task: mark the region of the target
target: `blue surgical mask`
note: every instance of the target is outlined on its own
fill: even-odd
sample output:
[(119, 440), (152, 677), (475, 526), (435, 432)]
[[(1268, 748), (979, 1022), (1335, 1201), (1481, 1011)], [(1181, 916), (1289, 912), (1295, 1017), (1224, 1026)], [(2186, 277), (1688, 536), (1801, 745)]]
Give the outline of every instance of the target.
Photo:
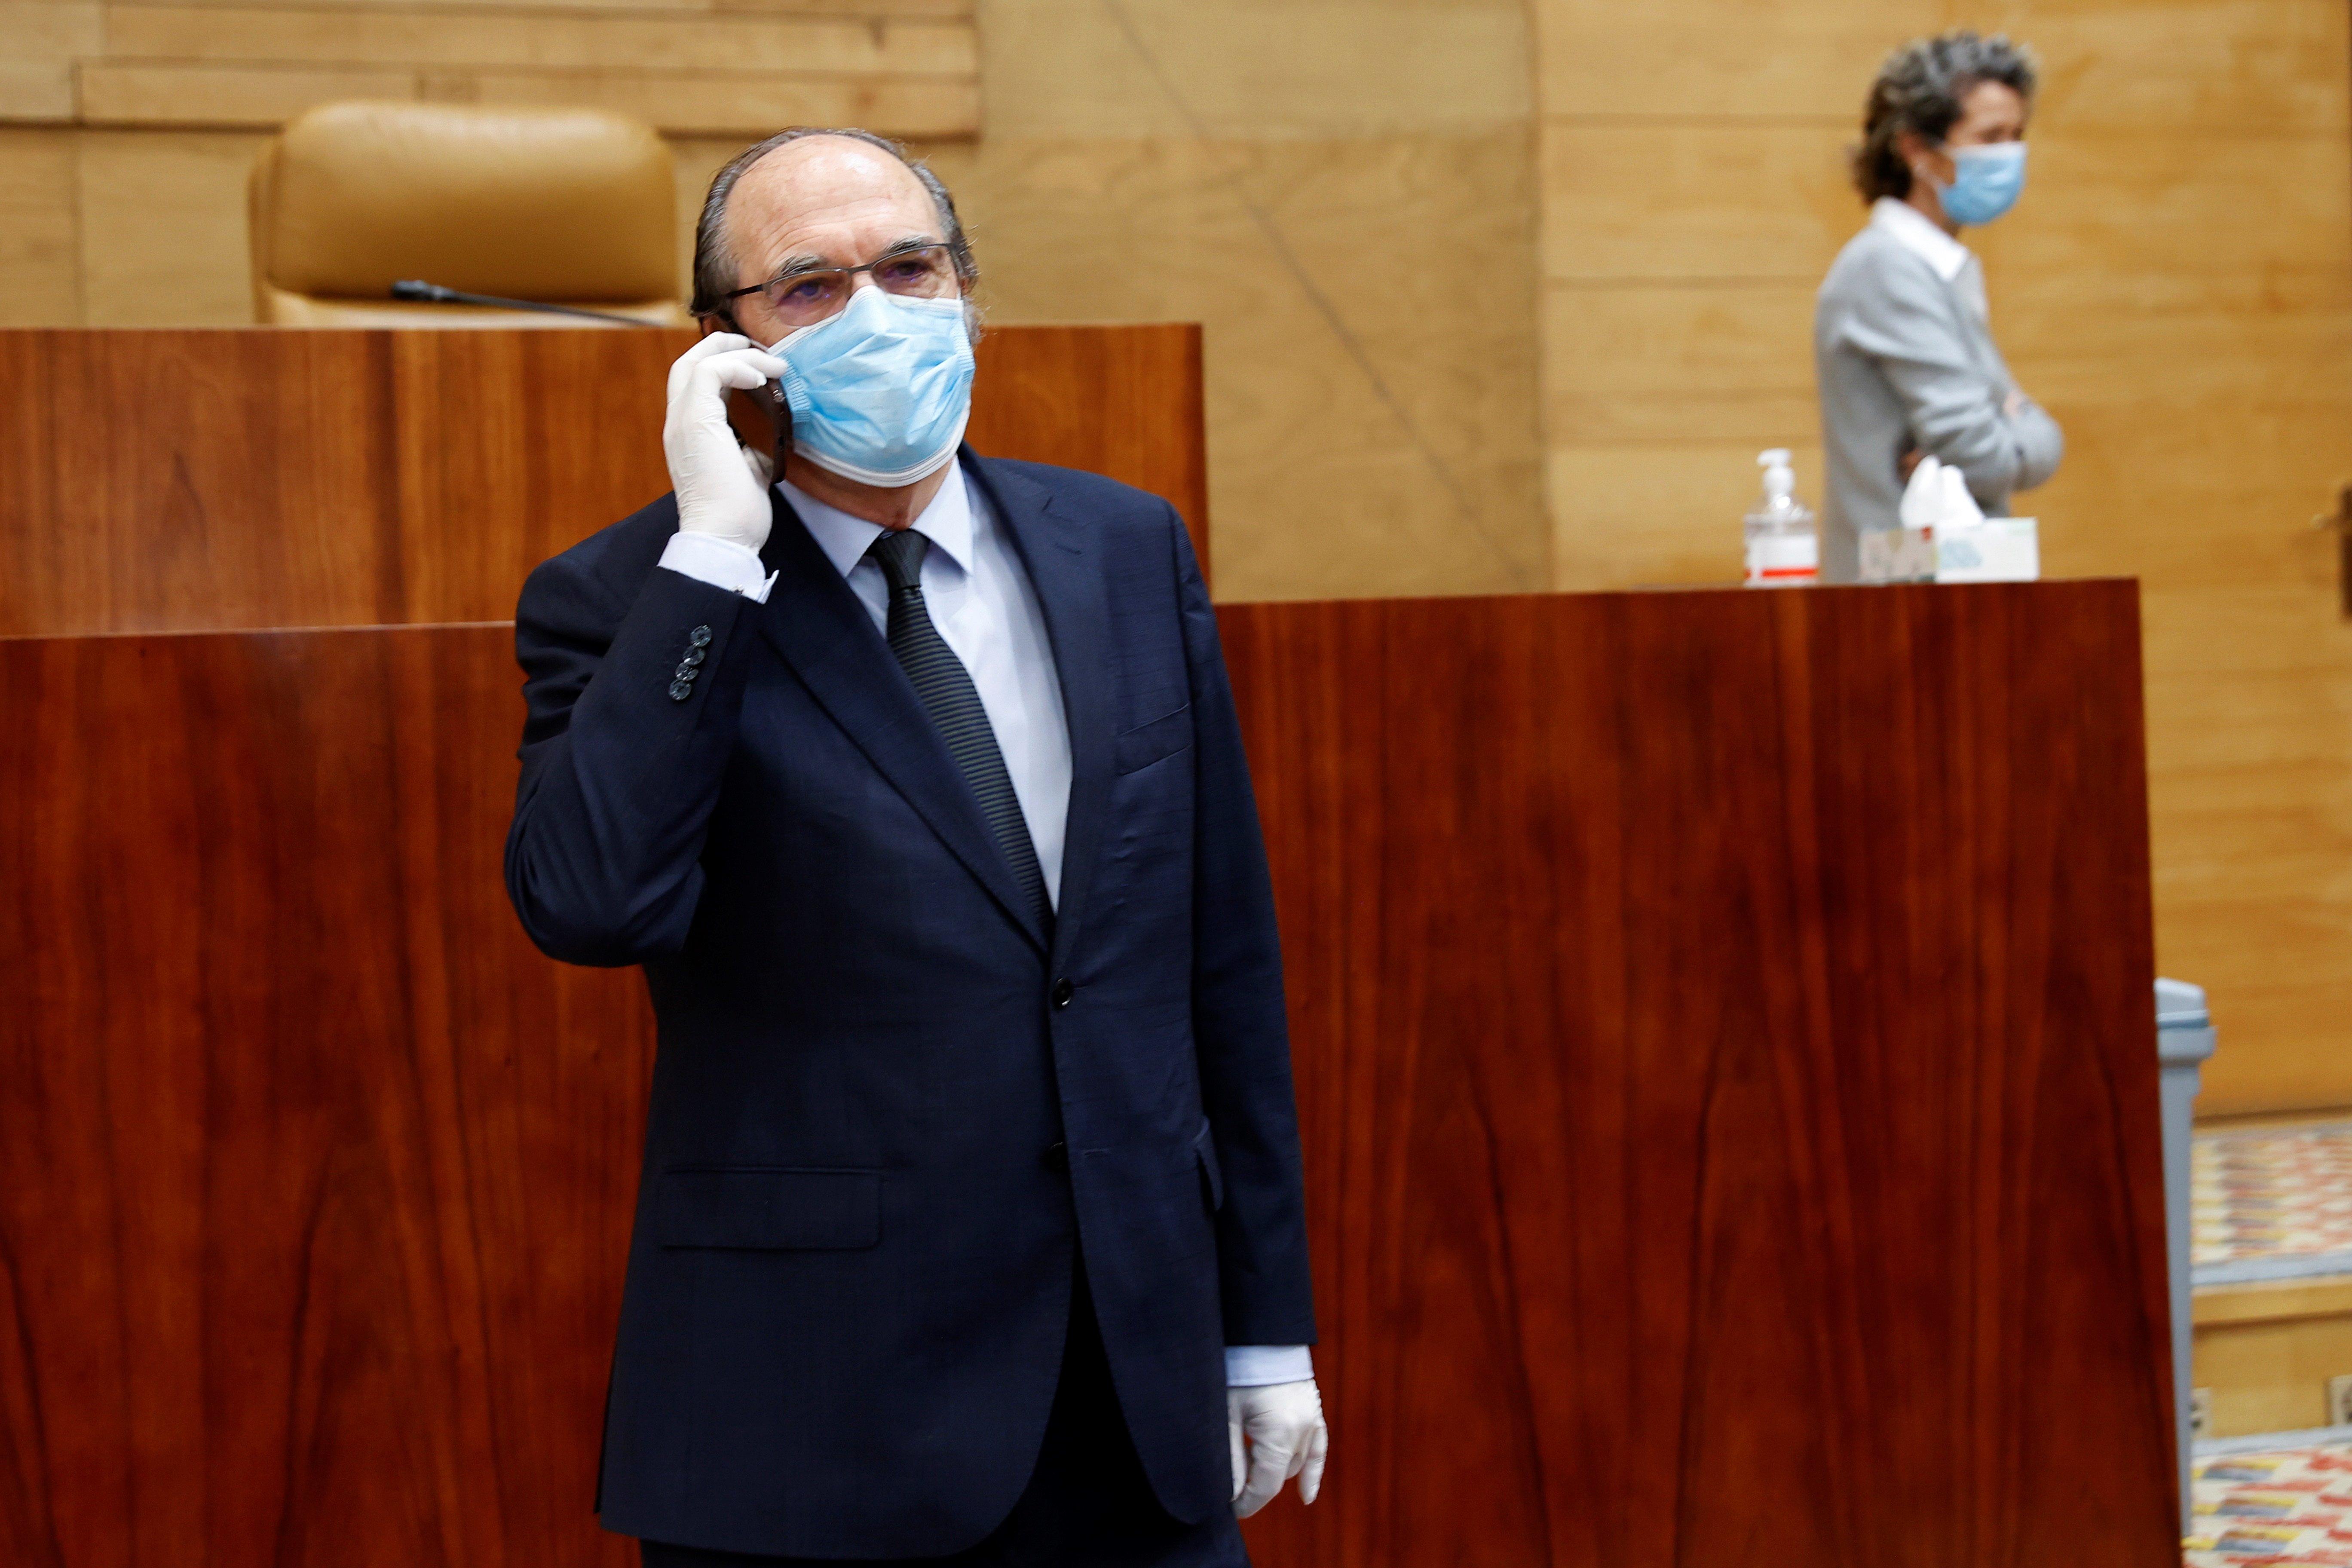
[(974, 363), (963, 300), (905, 298), (868, 286), (856, 289), (841, 313), (793, 332), (770, 351), (789, 367), (781, 381), (792, 409), (793, 449), (821, 468), (856, 481), (889, 488), (910, 484), (935, 471), (954, 456), (968, 418)]
[(2027, 148), (2021, 141), (1951, 149), (1957, 174), (1951, 185), (1935, 184), (1945, 216), (1958, 226), (1979, 226), (1990, 223), (2009, 211), (2018, 200), (2026, 180)]

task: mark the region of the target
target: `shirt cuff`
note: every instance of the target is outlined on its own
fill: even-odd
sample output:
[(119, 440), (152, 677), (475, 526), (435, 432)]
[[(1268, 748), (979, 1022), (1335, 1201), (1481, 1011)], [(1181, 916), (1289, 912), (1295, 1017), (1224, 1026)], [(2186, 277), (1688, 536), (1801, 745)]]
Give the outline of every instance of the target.
[(1288, 1346), (1230, 1346), (1225, 1348), (1226, 1381), (1229, 1387), (1260, 1386), (1312, 1380), (1313, 1374), (1310, 1348), (1304, 1345)]
[(659, 566), (764, 604), (776, 580), (776, 574), (764, 572), (758, 553), (741, 543), (706, 533), (680, 531), (671, 536), (658, 563)]

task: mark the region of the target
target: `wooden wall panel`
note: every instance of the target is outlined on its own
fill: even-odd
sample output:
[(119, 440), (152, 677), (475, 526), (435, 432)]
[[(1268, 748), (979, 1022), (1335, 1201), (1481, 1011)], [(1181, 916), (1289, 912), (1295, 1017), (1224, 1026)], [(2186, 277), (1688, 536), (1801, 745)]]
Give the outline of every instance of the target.
[(1936, 28), (1943, 8), (1933, 0), (1891, 5), (1851, 0), (1665, 0), (1661, 5), (1612, 6), (1603, 0), (1540, 0), (1535, 7), (1541, 149), (1544, 425), (1555, 587), (1577, 589), (1738, 581), (1741, 569), (1739, 520), (1758, 495), (1757, 451), (1778, 446), (1798, 450), (1800, 491), (1819, 501), (1819, 417), (1810, 342), (1813, 295), (1834, 253), (1862, 219), (1843, 169), (1872, 73), (1895, 44)]
[(24, 129), (0, 137), (0, 321), (21, 324), (72, 324), (81, 319), (81, 286), (76, 215), (76, 151), (73, 132)]
[(1221, 616), (1267, 830), (1285, 935), (1324, 1342), (1317, 1363), (1336, 1430), (1332, 1480), (1314, 1509), (1278, 1504), (1252, 1530), (1257, 1561), (1287, 1568), (1479, 1564), (2177, 1564), (2134, 594), (2128, 584), (1980, 590), (1710, 594), (1226, 607)]
[[(489, 620), (506, 617), (530, 566), (667, 489), (658, 436), (667, 364), (691, 339), (683, 332), (589, 331), (0, 332), (0, 635)], [(982, 342), (971, 438), (984, 452), (1093, 468), (1169, 497), (1186, 516), (1207, 559), (1198, 329), (1171, 327), (998, 329)]]
[(1574, 117), (1548, 121), (1544, 138), (1547, 174), (1542, 226), (1549, 280), (1562, 284), (1642, 279), (1652, 283), (1808, 279), (1822, 258), (1823, 237), (1851, 225), (1857, 204), (1834, 155), (1838, 132), (1811, 120), (1755, 125), (1735, 138), (1703, 119)]
[[(1229, 606), (1220, 613), (1259, 786), (1284, 926), (1335, 1458), (1322, 1502), (1282, 1501), (1249, 1527), (1266, 1568), (1418, 1568), (1446, 1562), (1655, 1568), (1691, 1562), (2165, 1568), (2176, 1563), (2133, 595), (2126, 584), (1927, 592), (1652, 595)], [(0, 1561), (68, 1566), (194, 1561), (324, 1568), (628, 1563), (589, 1513), (596, 1437), (653, 1041), (637, 978), (541, 960), (505, 908), (499, 865), (519, 715), (509, 630), (492, 626), (0, 640), (0, 688), (20, 695), (0, 738)]]
[(978, 41), (970, 0), (843, 0), (813, 16), (808, 7), (657, 3), (638, 14), (537, 4), (338, 3), (259, 9), (208, 3), (100, 5), (66, 0), (11, 0), (0, 20), (16, 61), (0, 79), (0, 121), (271, 129), (312, 104), (349, 97), (598, 106), (637, 114), (666, 132), (759, 137), (789, 123), (857, 123), (894, 136), (969, 137), (979, 130)]
[(2339, 1277), (2294, 1281), (2203, 1287), (2195, 1296), (2194, 1384), (2210, 1393), (2205, 1432), (2217, 1437), (2301, 1431), (2332, 1423), (2327, 1387), (2340, 1367), (2352, 1364), (2352, 1287)]
[(68, 122), (74, 116), (73, 61), (103, 49), (103, 15), (99, 4), (68, 0), (12, 0), (0, 7), (0, 24), (9, 46), (9, 59), (0, 67), (0, 118), (39, 122)]
[(1548, 122), (1607, 123), (1611, 119), (1690, 123), (1743, 119), (1768, 133), (1860, 103), (1861, 90), (1890, 47), (1907, 33), (1930, 29), (1935, 12), (1924, 0), (1865, 4), (1851, 0), (1650, 0), (1634, 8), (1610, 0), (1539, 0), (1536, 6), (1539, 110)]
[(1186, 320), (1202, 322), (1219, 593), (1228, 600), (1540, 591), (1549, 579), (1537, 425), (1534, 200), (1528, 7), (1519, 0), (989, 0), (984, 19), (985, 132), (972, 145), (939, 148), (934, 159), (971, 224), (993, 320), (1024, 322)]
[[(1731, 448), (1718, 462), (1745, 489), (1756, 488), (1755, 449), (1793, 443), (1819, 430), (1810, 358), (1790, 355), (1789, 342), (1810, 338), (1813, 288), (1769, 281), (1724, 289), (1668, 281), (1596, 289), (1556, 282), (1548, 289), (1545, 347), (1552, 368), (1544, 410), (1551, 427), (1576, 430), (1579, 437), (1554, 451), (1608, 451), (1691, 440), (1696, 434)], [(1600, 498), (1576, 493), (1561, 500), (1577, 510), (1578, 525), (1562, 531), (1561, 545), (1588, 551), (1608, 544), (1585, 536), (1584, 512)], [(1646, 539), (1639, 534), (1616, 543), (1629, 565), (1640, 560)], [(1739, 545), (1738, 519), (1754, 497), (1737, 497), (1727, 534)], [(1735, 548), (1722, 574), (1737, 578), (1743, 561)]]
[[(72, 199), (67, 211), (75, 234), (80, 313), (48, 324), (175, 328), (249, 324), (254, 313), (244, 192), (255, 156), (267, 138), (257, 133), (173, 131), (135, 132), (78, 128), (51, 132), (72, 149)], [(0, 132), (0, 143), (27, 132)]]
[(110, 5), (106, 15), (108, 46), (116, 55), (202, 61), (256, 61), (333, 65), (379, 60), (418, 68), (694, 70), (723, 58), (739, 70), (851, 76), (862, 74), (970, 76), (977, 69), (975, 36), (968, 22), (942, 19), (719, 16), (551, 16), (544, 13), (411, 14), (387, 9), (250, 9), (212, 5)]

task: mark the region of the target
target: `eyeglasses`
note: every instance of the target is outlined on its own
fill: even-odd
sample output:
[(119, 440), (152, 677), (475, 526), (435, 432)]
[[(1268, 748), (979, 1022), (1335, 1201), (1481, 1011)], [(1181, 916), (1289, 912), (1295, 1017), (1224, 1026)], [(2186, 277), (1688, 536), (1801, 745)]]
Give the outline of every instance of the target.
[(877, 287), (896, 296), (933, 299), (951, 297), (961, 290), (950, 248), (943, 243), (896, 246), (870, 263), (848, 268), (798, 268), (781, 272), (767, 281), (732, 291), (724, 297), (728, 302), (758, 292), (783, 324), (795, 329), (826, 320), (845, 308), (858, 273), (870, 277)]

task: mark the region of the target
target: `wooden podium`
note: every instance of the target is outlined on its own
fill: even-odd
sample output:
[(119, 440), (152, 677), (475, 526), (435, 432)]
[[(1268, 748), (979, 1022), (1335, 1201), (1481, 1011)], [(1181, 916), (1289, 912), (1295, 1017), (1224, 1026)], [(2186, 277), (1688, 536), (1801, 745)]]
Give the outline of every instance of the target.
[[(1272, 847), (1286, 951), (1335, 1457), (1323, 1503), (1279, 1502), (1250, 1528), (1266, 1568), (1424, 1568), (1430, 1564), (2131, 1565), (2177, 1563), (2135, 591), (2127, 583), (1226, 606), (1221, 614)], [(10, 693), (0, 735), (0, 1560), (75, 1568), (147, 1563), (568, 1567), (635, 1562), (590, 1516), (596, 1436), (653, 1039), (636, 977), (552, 965), (520, 937), (498, 874), (520, 709), (507, 626), (366, 623), (502, 617), (530, 563), (657, 492), (661, 333), (0, 333), (0, 689)], [(983, 450), (1091, 462), (1201, 505), (1196, 338), (1179, 329), (994, 333), (973, 429)]]

